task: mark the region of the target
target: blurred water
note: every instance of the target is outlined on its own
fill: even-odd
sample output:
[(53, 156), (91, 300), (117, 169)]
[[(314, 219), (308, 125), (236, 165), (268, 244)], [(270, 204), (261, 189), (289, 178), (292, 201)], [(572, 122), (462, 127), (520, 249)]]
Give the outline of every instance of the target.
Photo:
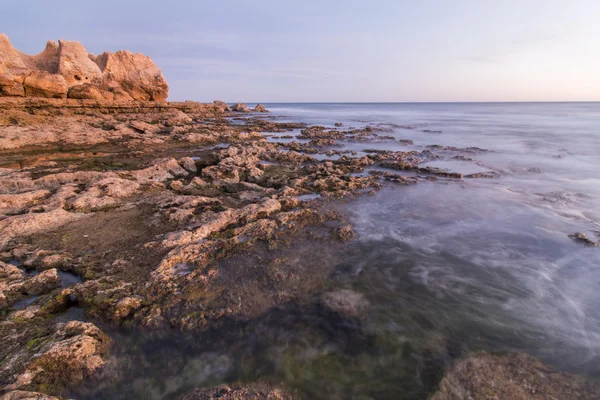
[[(267, 107), (279, 118), (333, 127), (336, 122), (343, 122), (344, 128), (367, 125), (388, 127), (394, 139), (412, 139), (416, 150), (434, 144), (461, 147), (479, 147), (490, 151), (468, 156), (477, 159), (477, 164), (451, 160), (434, 161), (431, 165), (466, 173), (493, 170), (501, 173), (498, 179), (471, 180), (454, 184), (427, 183), (409, 187), (391, 188), (346, 207), (363, 245), (362, 252), (353, 259), (358, 284), (365, 293), (375, 296), (379, 317), (395, 326), (409, 315), (420, 314), (439, 329), (449, 331), (466, 323), (468, 333), (459, 330), (463, 340), (523, 349), (559, 366), (600, 375), (600, 329), (600, 251), (574, 242), (566, 235), (580, 231), (595, 239), (595, 231), (600, 229), (600, 103), (506, 103), (460, 104), (271, 104)], [(400, 143), (388, 142), (380, 148), (406, 150)], [(374, 145), (348, 143), (346, 147), (360, 150)], [(414, 334), (423, 327), (413, 326)]]
[[(169, 334), (158, 337), (140, 332), (113, 333), (122, 381), (109, 380), (77, 398), (171, 398), (194, 387), (230, 382), (265, 381), (281, 383), (309, 398), (334, 399), (427, 399), (445, 368), (457, 357), (476, 349), (514, 349), (528, 352), (559, 368), (600, 378), (600, 250), (572, 241), (567, 234), (583, 231), (596, 241), (600, 223), (600, 103), (497, 104), (266, 104), (275, 120), (334, 126), (339, 121), (346, 128), (370, 125), (385, 128), (394, 139), (363, 143), (345, 142), (343, 149), (423, 150), (429, 145), (482, 148), (489, 151), (468, 154), (475, 162), (453, 159), (455, 152), (430, 164), (463, 173), (497, 171), (498, 178), (431, 182), (408, 186), (389, 185), (377, 193), (338, 207), (351, 221), (360, 239), (336, 251), (332, 286), (350, 288), (363, 294), (371, 304), (367, 318), (354, 322), (338, 318), (319, 306), (317, 301), (283, 307), (251, 321), (233, 322), (207, 334)], [(397, 141), (404, 138), (415, 141), (410, 147)]]

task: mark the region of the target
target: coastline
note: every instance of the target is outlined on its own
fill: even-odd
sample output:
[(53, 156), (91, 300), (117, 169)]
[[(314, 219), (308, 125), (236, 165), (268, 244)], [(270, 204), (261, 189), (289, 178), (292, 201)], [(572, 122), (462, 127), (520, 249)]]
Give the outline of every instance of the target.
[[(272, 120), (268, 114), (229, 112), (222, 104), (133, 102), (120, 103), (85, 100), (0, 99), (0, 211), (0, 248), (3, 320), (0, 330), (11, 344), (2, 348), (0, 378), (6, 390), (32, 390), (55, 396), (75, 392), (81, 396), (94, 396), (94, 385), (114, 385), (123, 366), (111, 356), (119, 346), (108, 332), (111, 328), (155, 333), (184, 332), (222, 334), (224, 342), (234, 347), (237, 337), (228, 333), (251, 321), (281, 317), (287, 313), (329, 316), (345, 328), (336, 331), (352, 346), (362, 335), (360, 321), (369, 306), (363, 297), (353, 291), (331, 287), (330, 277), (338, 254), (352, 247), (355, 233), (346, 218), (335, 210), (334, 204), (371, 194), (385, 185), (412, 185), (428, 182), (494, 178), (494, 173), (459, 174), (424, 165), (443, 152), (453, 151), (466, 162), (485, 149), (438, 146), (419, 151), (407, 147), (405, 151), (374, 150), (363, 156), (335, 148), (336, 140), (375, 141), (386, 137), (386, 127), (365, 125), (354, 128), (317, 126)], [(500, 382), (515, 380), (513, 372), (524, 382), (509, 389), (515, 398), (584, 392), (584, 399), (599, 393), (597, 385), (565, 374), (551, 374), (537, 361), (518, 355), (517, 371), (494, 356), (477, 356), (471, 361), (487, 367), (473, 370), (459, 362), (444, 380), (437, 375), (448, 360), (439, 361), (424, 392), (431, 394), (442, 379), (441, 390), (433, 399), (457, 399), (464, 395), (457, 387), (479, 394), (490, 388), (469, 387), (468, 378), (500, 368), (507, 375)], [(531, 385), (526, 369), (547, 371), (548, 380)], [(286, 398), (284, 392), (268, 387), (259, 398)], [(67, 284), (58, 273), (71, 273), (77, 277)], [(367, 346), (372, 338), (361, 338), (358, 345)], [(291, 130), (301, 131), (296, 137), (288, 137)], [(490, 379), (487, 375), (479, 380), (485, 386)], [(371, 166), (382, 168), (366, 174)], [(320, 156), (335, 155), (334, 161)]]

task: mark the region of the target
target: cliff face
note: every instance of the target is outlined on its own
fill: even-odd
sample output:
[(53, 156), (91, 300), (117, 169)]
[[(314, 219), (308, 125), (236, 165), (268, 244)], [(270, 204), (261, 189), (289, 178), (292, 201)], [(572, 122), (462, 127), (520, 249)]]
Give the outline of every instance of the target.
[(161, 71), (149, 57), (125, 51), (110, 53), (106, 52), (98, 56), (88, 53), (84, 46), (77, 42), (59, 40), (58, 44), (50, 40), (42, 52), (33, 56), (22, 53), (14, 48), (5, 34), (0, 34), (0, 96), (90, 99), (123, 101), (128, 100), (155, 101), (166, 101), (168, 94), (168, 85)]

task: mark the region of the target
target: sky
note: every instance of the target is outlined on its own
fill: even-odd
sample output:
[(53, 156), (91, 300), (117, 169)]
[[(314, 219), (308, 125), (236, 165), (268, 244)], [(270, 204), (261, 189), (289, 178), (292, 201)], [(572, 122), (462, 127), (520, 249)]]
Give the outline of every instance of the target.
[(15, 47), (28, 54), (36, 54), (44, 48), (46, 40), (79, 40), (92, 54), (124, 49), (149, 55), (163, 71), (170, 88), (169, 100), (272, 102), (435, 102), (456, 101), (600, 101), (600, 1), (596, 0), (429, 0), (413, 1), (391, 0), (248, 0), (207, 1), (203, 0), (101, 0), (2, 0), (0, 4), (1, 32), (6, 33)]

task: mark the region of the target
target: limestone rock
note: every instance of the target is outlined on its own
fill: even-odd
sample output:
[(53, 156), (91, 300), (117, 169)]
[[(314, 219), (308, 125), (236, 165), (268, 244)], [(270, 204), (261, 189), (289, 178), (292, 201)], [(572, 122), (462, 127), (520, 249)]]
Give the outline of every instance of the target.
[(255, 112), (268, 112), (268, 111), (262, 104), (258, 104), (253, 110)]
[(139, 133), (146, 133), (150, 134), (155, 133), (159, 130), (157, 126), (141, 121), (135, 120), (130, 122), (130, 127), (135, 131)]
[(15, 79), (6, 75), (0, 75), (0, 96), (11, 96), (24, 97), (25, 93), (22, 82), (22, 79), (19, 78)]
[(61, 40), (57, 43), (49, 41), (41, 53), (31, 56), (20, 52), (13, 47), (6, 35), (0, 33), (0, 96), (7, 96), (86, 99), (128, 101), (134, 100), (165, 101), (168, 95), (168, 86), (160, 70), (149, 57), (124, 51), (113, 53), (107, 52), (97, 56), (88, 53), (84, 46), (77, 42)]
[(106, 100), (113, 100), (115, 95), (111, 92), (102, 89), (97, 85), (86, 83), (85, 84), (74, 86), (69, 89), (68, 94), (68, 98), (77, 99), (83, 99)]
[(438, 392), (432, 396), (432, 400), (494, 399), (528, 400), (557, 399), (573, 399), (590, 400), (600, 398), (600, 383), (583, 378), (555, 371), (534, 358), (525, 354), (517, 353), (511, 353), (504, 355), (494, 355), (486, 353), (479, 353), (459, 361), (450, 368), (440, 383)]
[(220, 386), (215, 388), (196, 389), (181, 396), (178, 400), (211, 400), (215, 399), (224, 400), (291, 400), (296, 398), (280, 389), (265, 387), (247, 387), (233, 388), (226, 386)]
[(141, 306), (142, 302), (141, 298), (135, 297), (127, 297), (122, 299), (116, 304), (115, 311), (114, 315), (115, 319), (120, 319), (128, 317), (133, 312)]
[(231, 108), (232, 111), (239, 112), (250, 112), (250, 110), (245, 103), (235, 103)]
[(63, 76), (69, 87), (71, 87), (85, 83), (91, 83), (99, 80), (103, 77), (98, 65), (91, 60), (87, 51), (79, 42), (59, 40), (59, 45), (58, 52), (59, 60), (58, 73)]
[[(115, 53), (104, 53), (95, 58), (95, 62), (100, 68), (103, 74), (103, 85), (109, 87), (116, 87), (122, 89), (135, 100), (165, 101), (168, 95), (168, 86), (162, 74), (162, 72), (150, 58), (141, 54), (136, 54), (126, 51), (119, 51)], [(119, 100), (117, 93), (115, 93), (115, 100)]]
[(43, 293), (46, 293), (60, 286), (60, 278), (58, 274), (56, 269), (49, 269), (32, 278), (25, 281), (21, 288), (21, 291), (29, 295), (39, 295)]
[(195, 173), (197, 171), (197, 167), (195, 162), (193, 158), (189, 157), (184, 157), (179, 160), (179, 164), (186, 170), (191, 173)]
[(7, 393), (1, 396), (0, 400), (60, 400), (56, 397), (51, 396), (41, 393), (16, 390)]
[(89, 377), (104, 366), (110, 343), (110, 339), (92, 323), (86, 323), (78, 321), (72, 321), (65, 324), (59, 324), (57, 331), (47, 345), (42, 348), (38, 354), (28, 365), (26, 370), (19, 376), (11, 388), (16, 389), (30, 384), (63, 386), (77, 384)]
[(62, 76), (44, 71), (32, 71), (24, 80), (23, 86), (26, 97), (64, 98), (66, 98), (69, 88), (66, 81)]
[(223, 101), (217, 100), (216, 99), (213, 103), (221, 112), (230, 111), (232, 111), (231, 110), (227, 103)]

